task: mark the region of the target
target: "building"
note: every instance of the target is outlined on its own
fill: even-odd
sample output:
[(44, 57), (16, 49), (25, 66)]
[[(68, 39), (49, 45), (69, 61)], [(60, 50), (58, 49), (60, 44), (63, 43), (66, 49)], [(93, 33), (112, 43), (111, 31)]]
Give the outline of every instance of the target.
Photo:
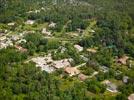
[(86, 50), (89, 52), (92, 53), (97, 53), (97, 50), (93, 48), (90, 48)]
[(6, 24), (9, 26), (14, 26), (16, 24), (13, 22), (11, 23)]
[(5, 35), (5, 33), (4, 32), (0, 32), (0, 37)]
[(7, 39), (7, 37), (6, 36), (2, 36), (1, 38), (0, 36), (0, 41), (3, 41)]
[(100, 66), (100, 71), (101, 71), (105, 73), (109, 71), (109, 68), (105, 66)]
[(27, 20), (25, 23), (25, 24), (32, 25), (36, 22), (33, 20)]
[(88, 62), (90, 60), (88, 58), (83, 55), (80, 55), (80, 57), (84, 60), (82, 61)]
[(128, 97), (128, 100), (134, 100), (134, 93), (132, 94)]
[(81, 81), (84, 81), (89, 77), (83, 74), (79, 74), (78, 77)]
[(66, 59), (55, 61), (52, 59), (51, 55), (48, 55), (44, 57), (38, 57), (30, 59), (37, 64), (36, 65), (37, 67), (41, 67), (41, 69), (46, 71), (46, 72), (50, 73), (56, 70), (56, 69), (63, 68), (71, 66), (70, 63), (70, 59)]
[(50, 65), (53, 61), (50, 56), (45, 56), (47, 57), (40, 57), (32, 58), (32, 61), (36, 63), (36, 67), (40, 67), (42, 71), (43, 70), (47, 72), (50, 73), (56, 70)]
[(56, 27), (56, 23), (52, 22), (49, 24), (50, 29), (51, 28), (55, 28)]
[(18, 35), (12, 35), (11, 38), (11, 40), (16, 41), (20, 39), (20, 36)]
[(124, 76), (122, 80), (124, 83), (128, 83), (129, 79), (129, 77), (128, 76)]
[(42, 30), (42, 34), (44, 34), (48, 36), (51, 36), (52, 35), (51, 32), (46, 30), (46, 28), (43, 28)]
[(116, 85), (108, 80), (106, 80), (102, 82), (103, 84), (107, 86), (107, 90), (114, 93), (118, 92), (117, 87)]
[(0, 45), (0, 49), (6, 48), (7, 46), (7, 44), (1, 42)]
[(64, 70), (65, 72), (69, 74), (69, 76), (72, 76), (77, 75), (81, 72), (75, 67), (66, 67)]
[(21, 39), (17, 41), (16, 44), (24, 43), (28, 42), (24, 39)]
[(74, 47), (78, 52), (82, 52), (83, 51), (83, 47), (82, 47), (79, 45), (74, 45)]
[(69, 59), (62, 59), (64, 60), (53, 61), (53, 62), (52, 66), (57, 69), (61, 68), (70, 67), (71, 65)]
[(15, 44), (15, 48), (22, 52), (27, 52), (27, 49), (24, 48), (20, 46), (16, 45)]
[(128, 56), (124, 56), (122, 57), (118, 59), (117, 58), (117, 62), (122, 64), (125, 65), (127, 64), (127, 60), (130, 58)]

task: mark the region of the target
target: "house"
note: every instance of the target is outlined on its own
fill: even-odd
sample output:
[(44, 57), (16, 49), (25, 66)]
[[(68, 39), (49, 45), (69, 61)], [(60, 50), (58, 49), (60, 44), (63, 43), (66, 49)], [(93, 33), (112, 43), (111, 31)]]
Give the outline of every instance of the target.
[(11, 38), (11, 40), (16, 41), (20, 39), (19, 35), (12, 35)]
[(44, 7), (40, 7), (42, 8), (40, 9), (45, 11), (45, 8)]
[(129, 79), (129, 77), (128, 76), (124, 76), (122, 80), (124, 83), (128, 83)]
[(27, 49), (24, 48), (20, 46), (16, 45), (15, 44), (15, 48), (22, 52), (27, 52)]
[(63, 70), (71, 76), (77, 75), (81, 72), (75, 67), (67, 67)]
[(14, 26), (16, 24), (13, 22), (11, 23), (6, 24), (9, 26)]
[(105, 66), (100, 66), (100, 71), (101, 71), (105, 73), (109, 71), (109, 68)]
[(52, 35), (51, 32), (46, 30), (46, 28), (43, 28), (42, 30), (42, 34), (44, 34), (50, 36)]
[(36, 22), (33, 20), (28, 20), (24, 23), (28, 25), (32, 25)]
[(3, 41), (7, 39), (7, 37), (6, 36), (2, 36), (1, 38), (0, 36), (0, 41)]
[(64, 46), (60, 46), (58, 49), (58, 51), (61, 53), (63, 53), (67, 50)]
[(115, 84), (111, 83), (110, 83), (108, 84), (107, 85), (107, 90), (111, 92), (119, 92), (117, 90), (117, 86)]
[(82, 52), (83, 51), (83, 47), (82, 47), (79, 45), (74, 45), (74, 47), (78, 52)]
[(122, 57), (118, 59), (117, 58), (117, 62), (122, 64), (125, 65), (126, 65), (129, 58), (128, 56), (124, 56)]
[(50, 73), (56, 70), (49, 64), (53, 61), (50, 56), (46, 56), (48, 57), (40, 57), (32, 58), (32, 61), (36, 63), (36, 67), (40, 67), (42, 71), (43, 70), (47, 72)]
[(0, 40), (0, 49), (7, 48), (9, 46), (13, 46), (13, 44), (11, 40), (7, 38), (3, 40)]
[(83, 33), (83, 30), (79, 28), (77, 28), (78, 33)]
[(96, 53), (97, 51), (97, 50), (93, 48), (90, 48), (86, 50), (91, 53)]
[(84, 81), (89, 77), (83, 74), (79, 74), (78, 77), (81, 81)]
[(134, 100), (134, 93), (132, 94), (128, 97), (128, 100)]
[(40, 13), (40, 10), (35, 10), (35, 13)]
[(16, 42), (18, 44), (22, 43), (26, 43), (27, 41), (25, 39), (21, 39)]
[(71, 66), (70, 63), (72, 61), (71, 57), (70, 59), (64, 59), (56, 61), (53, 60), (51, 56), (51, 54), (46, 55), (48, 56), (40, 57), (33, 58), (29, 61), (31, 61), (35, 62), (37, 67), (39, 67), (43, 70), (44, 70), (49, 73), (50, 73), (56, 70), (57, 69), (61, 68), (70, 67)]
[(0, 49), (6, 48), (7, 46), (7, 44), (0, 42)]
[(90, 60), (88, 58), (83, 55), (80, 55), (80, 57), (84, 60), (82, 61), (88, 62)]
[(11, 40), (7, 40), (5, 43), (9, 46), (13, 46), (13, 42)]
[(122, 74), (122, 71), (118, 70), (116, 70), (115, 75), (117, 76)]
[(25, 12), (29, 14), (30, 13), (34, 13), (34, 11), (27, 11), (29, 12)]
[(117, 87), (116, 85), (108, 80), (106, 80), (102, 82), (103, 84), (107, 86), (107, 90), (114, 93), (118, 92)]
[(62, 59), (64, 60), (53, 61), (53, 62), (52, 66), (56, 68), (57, 69), (61, 68), (70, 67), (71, 65), (68, 59)]
[(41, 69), (49, 73), (53, 72), (54, 70), (55, 72), (55, 69), (49, 65), (42, 65)]
[(49, 24), (50, 29), (51, 28), (55, 28), (56, 27), (56, 23), (52, 22)]
[(5, 33), (4, 32), (0, 32), (0, 38), (2, 35), (3, 37)]

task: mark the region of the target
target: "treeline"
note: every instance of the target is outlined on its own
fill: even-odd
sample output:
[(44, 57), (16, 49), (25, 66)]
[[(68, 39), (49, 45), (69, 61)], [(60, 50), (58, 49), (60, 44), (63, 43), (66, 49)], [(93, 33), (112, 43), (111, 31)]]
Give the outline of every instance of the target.
[(87, 96), (86, 95), (86, 90), (84, 87), (77, 83), (74, 86), (67, 89), (63, 91), (60, 87), (61, 81), (53, 78), (55, 77), (51, 75), (46, 73), (47, 72), (43, 72), (34, 65), (35, 64), (29, 63), (31, 64), (22, 64), (24, 65), (19, 64), (11, 66), (4, 66), (0, 67), (0, 99), (3, 100), (64, 100), (89, 100), (91, 99)]
[[(55, 30), (57, 31), (61, 31), (61, 30), (66, 23), (70, 20), (72, 21), (67, 25), (67, 31), (76, 31), (77, 28), (85, 29), (87, 26), (87, 21), (85, 21), (86, 19), (95, 18), (99, 18), (108, 12), (122, 12), (128, 14), (132, 19), (134, 18), (133, 9), (133, 2), (130, 1), (132, 0), (110, 0), (108, 1), (104, 0), (98, 1), (100, 0), (93, 0), (95, 1), (89, 0), (66, 0), (27, 0), (12, 0), (14, 1), (6, 0), (2, 0), (0, 4), (0, 20), (1, 18), (0, 22), (7, 23), (7, 22), (16, 21), (22, 21), (27, 19), (31, 19), (36, 20), (41, 23), (44, 22), (50, 22), (52, 21), (58, 24), (56, 25)], [(36, 10), (40, 10), (40, 12), (36, 13), (32, 13), (28, 14), (27, 12), (31, 11), (35, 11)], [(40, 9), (43, 8), (43, 10)]]
[(107, 49), (112, 49), (113, 55), (120, 56), (124, 54), (125, 53), (130, 54), (133, 58), (134, 54), (133, 50), (134, 50), (133, 46), (133, 41), (134, 37), (132, 33), (133, 33), (133, 22), (131, 18), (131, 17), (126, 14), (124, 14), (115, 12), (113, 13), (107, 13), (104, 15), (99, 19), (98, 19), (96, 32), (94, 33), (92, 38), (90, 37), (86, 37), (79, 42), (79, 44), (85, 47), (99, 46), (104, 48)]
[(27, 54), (26, 53), (22, 53), (18, 51), (14, 48), (6, 48), (8, 49), (4, 49), (0, 50), (0, 67), (5, 65), (9, 64), (9, 65), (13, 63), (20, 62), (25, 59), (27, 58)]

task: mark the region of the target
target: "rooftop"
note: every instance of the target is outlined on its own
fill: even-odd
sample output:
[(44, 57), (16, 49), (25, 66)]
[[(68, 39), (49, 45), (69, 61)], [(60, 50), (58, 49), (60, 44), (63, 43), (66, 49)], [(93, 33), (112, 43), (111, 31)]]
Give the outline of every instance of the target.
[(125, 65), (127, 64), (127, 60), (130, 58), (128, 56), (124, 56), (120, 58), (116, 61), (118, 62)]
[(79, 52), (83, 51), (83, 47), (82, 47), (79, 45), (74, 45), (74, 48), (78, 50)]
[(128, 100), (134, 100), (134, 93), (132, 94), (128, 97)]
[(71, 76), (77, 75), (81, 72), (75, 67), (67, 67), (63, 70)]

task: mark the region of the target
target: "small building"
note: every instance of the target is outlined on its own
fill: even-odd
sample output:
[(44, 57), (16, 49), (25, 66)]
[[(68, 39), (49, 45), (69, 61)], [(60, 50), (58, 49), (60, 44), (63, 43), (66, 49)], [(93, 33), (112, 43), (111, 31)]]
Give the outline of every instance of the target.
[(78, 52), (82, 52), (83, 51), (83, 47), (82, 47), (79, 45), (74, 45), (74, 47)]
[(49, 24), (50, 29), (51, 28), (55, 28), (56, 27), (56, 23), (52, 22)]
[(46, 31), (48, 30), (45, 28), (42, 29), (42, 34), (44, 34), (48, 36), (51, 36), (52, 35), (50, 31)]
[(106, 80), (102, 82), (103, 84), (107, 86), (107, 90), (114, 93), (118, 92), (117, 87), (116, 85), (108, 80)]
[(19, 35), (12, 35), (11, 38), (11, 40), (16, 41), (20, 39)]
[(81, 72), (75, 67), (67, 67), (63, 70), (71, 76), (77, 75)]
[(0, 37), (5, 35), (5, 33), (4, 32), (0, 32)]
[(7, 44), (1, 42), (0, 45), (0, 49), (6, 48), (7, 46)]
[(128, 97), (128, 100), (134, 100), (134, 93), (132, 94)]
[(16, 42), (18, 44), (22, 43), (26, 43), (27, 41), (25, 39), (21, 39)]
[(9, 26), (14, 26), (16, 24), (13, 22), (6, 24)]
[(24, 23), (28, 25), (32, 25), (36, 22), (33, 20), (28, 20)]
[(79, 74), (78, 77), (81, 81), (84, 81), (89, 77), (83, 74)]
[(64, 46), (60, 46), (58, 49), (58, 51), (61, 53), (63, 53), (67, 50)]
[(66, 59), (55, 61), (52, 59), (51, 55), (48, 55), (44, 57), (38, 57), (30, 59), (37, 64), (36, 65), (36, 66), (41, 68), (41, 69), (46, 71), (46, 72), (50, 73), (56, 70), (56, 69), (63, 68), (71, 66), (69, 61), (71, 60), (67, 59)]
[(7, 37), (6, 36), (2, 36), (1, 38), (0, 36), (0, 41), (3, 41), (7, 39)]
[(8, 46), (13, 46), (13, 42), (11, 40), (7, 40), (6, 43)]
[(129, 79), (129, 77), (128, 76), (124, 76), (122, 80), (124, 83), (128, 83)]
[(82, 61), (88, 62), (90, 60), (88, 58), (83, 55), (80, 55), (80, 57), (84, 60)]
[[(79, 28), (77, 28), (78, 33), (84, 33), (83, 32), (83, 30)], [(83, 34), (81, 34), (81, 35), (82, 35)]]
[(40, 13), (41, 10), (35, 10), (35, 13)]
[(124, 56), (122, 57), (118, 59), (117, 58), (117, 62), (122, 64), (125, 65), (127, 64), (127, 60), (130, 58), (128, 56)]
[(57, 69), (61, 68), (70, 67), (71, 65), (68, 59), (62, 59), (64, 60), (53, 61), (53, 62), (52, 66), (56, 68)]
[(47, 72), (50, 73), (56, 70), (49, 64), (53, 62), (53, 61), (50, 56), (46, 56), (48, 57), (40, 57), (32, 58), (32, 61), (36, 63), (36, 67), (40, 67), (41, 69), (42, 70)]
[(109, 68), (105, 66), (100, 66), (100, 70), (105, 73), (109, 71)]
[(24, 48), (20, 46), (16, 45), (15, 44), (15, 48), (22, 52), (27, 52), (27, 49)]
[(93, 48), (90, 48), (86, 50), (89, 52), (92, 53), (97, 53), (97, 50)]

